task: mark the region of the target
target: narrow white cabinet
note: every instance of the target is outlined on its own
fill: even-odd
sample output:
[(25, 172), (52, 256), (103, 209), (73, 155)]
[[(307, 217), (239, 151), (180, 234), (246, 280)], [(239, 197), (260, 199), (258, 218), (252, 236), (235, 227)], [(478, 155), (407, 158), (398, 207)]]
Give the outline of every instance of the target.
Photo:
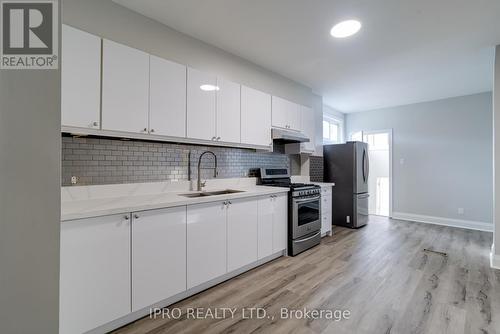
[(273, 253), (283, 250), (287, 248), (288, 232), (288, 194), (277, 194), (274, 198), (273, 227)]
[(60, 334), (85, 332), (114, 320), (131, 312), (130, 249), (130, 215), (126, 215), (115, 215), (63, 222), (61, 226), (60, 263)]
[(240, 143), (240, 113), (241, 98), (240, 94), (241, 86), (238, 84), (219, 77), (217, 79), (217, 85), (218, 89), (216, 95), (216, 123), (217, 121), (216, 130), (216, 140), (225, 142)]
[(269, 146), (271, 145), (271, 95), (262, 92), (245, 86), (241, 86), (241, 143), (254, 145)]
[(258, 199), (258, 259), (261, 259), (265, 257), (273, 254), (273, 225), (274, 207), (275, 195), (268, 196), (262, 197)]
[(217, 86), (216, 77), (212, 75), (191, 68), (187, 68), (187, 137), (195, 139), (212, 140), (216, 140), (216, 98)]
[(316, 133), (314, 109), (304, 106), (300, 106), (301, 115), (302, 119), (302, 129), (304, 133), (310, 140), (309, 142), (301, 143), (301, 152), (314, 153), (315, 151), (315, 139)]
[(101, 59), (101, 39), (98, 37), (66, 25), (62, 25), (62, 32), (61, 95), (62, 126), (100, 129), (100, 91)]
[(132, 213), (132, 311), (136, 311), (186, 290), (186, 206)]
[(282, 98), (273, 95), (272, 100), (272, 126), (282, 128), (299, 131), (301, 130), (301, 123), (300, 106), (297, 104)]
[(321, 234), (323, 236), (329, 234), (331, 235), (332, 231), (332, 187), (324, 185), (321, 189)]
[(102, 109), (102, 129), (138, 133), (148, 133), (149, 96), (149, 55), (139, 50), (107, 40), (103, 40)]
[(227, 262), (228, 272), (240, 268), (253, 262), (257, 261), (258, 257), (258, 204), (258, 199), (244, 199), (240, 200), (232, 200), (228, 201), (227, 212)]
[(187, 208), (187, 287), (188, 289), (211, 280), (227, 272), (227, 266), (226, 258), (227, 254), (226, 243), (227, 239), (226, 230), (226, 205), (222, 201), (213, 203), (190, 205)]
[(182, 137), (186, 137), (186, 67), (182, 65), (150, 55), (150, 92), (149, 96), (150, 100), (149, 113), (149, 133), (155, 135)]

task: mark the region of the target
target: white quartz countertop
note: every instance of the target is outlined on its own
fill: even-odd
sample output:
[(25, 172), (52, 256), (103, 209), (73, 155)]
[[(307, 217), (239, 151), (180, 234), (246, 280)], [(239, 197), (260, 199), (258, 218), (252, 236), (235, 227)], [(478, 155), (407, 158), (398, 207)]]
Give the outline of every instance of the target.
[(335, 183), (329, 182), (310, 182), (313, 184), (320, 185), (318, 186), (325, 187), (331, 187), (335, 186)]
[(145, 194), (128, 194), (124, 196), (118, 196), (90, 198), (73, 198), (70, 200), (63, 200), (61, 204), (61, 220), (64, 221), (125, 213), (179, 206), (197, 204), (241, 198), (259, 196), (271, 194), (288, 193), (288, 188), (261, 186), (241, 185), (236, 187), (210, 188), (205, 191), (212, 191), (230, 189), (243, 191), (243, 192), (219, 195), (207, 196), (191, 198), (180, 195), (191, 191), (168, 191), (159, 193)]

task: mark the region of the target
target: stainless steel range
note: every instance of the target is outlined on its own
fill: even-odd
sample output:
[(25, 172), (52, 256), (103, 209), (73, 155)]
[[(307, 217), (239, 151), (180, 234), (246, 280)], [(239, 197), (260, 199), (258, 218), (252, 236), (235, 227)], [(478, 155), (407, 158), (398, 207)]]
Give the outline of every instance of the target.
[(296, 183), (292, 183), (288, 169), (265, 168), (261, 168), (258, 174), (261, 185), (272, 186), (286, 187), (290, 188), (289, 196), (288, 215), (288, 254), (294, 256), (320, 243), (321, 237), (321, 190), (320, 186), (312, 184)]

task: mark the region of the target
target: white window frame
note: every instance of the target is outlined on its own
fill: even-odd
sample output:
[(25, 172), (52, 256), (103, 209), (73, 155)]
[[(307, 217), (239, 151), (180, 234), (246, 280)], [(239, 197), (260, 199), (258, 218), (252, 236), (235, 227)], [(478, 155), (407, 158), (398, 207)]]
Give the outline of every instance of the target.
[(336, 141), (331, 140), (328, 138), (323, 137), (323, 122), (322, 123), (322, 135), (323, 143), (326, 144), (333, 144), (342, 143), (343, 141), (343, 130), (344, 132), (343, 125), (343, 121), (337, 118), (327, 115), (323, 115), (323, 119), (322, 121), (325, 121), (329, 123), (336, 124), (338, 128), (337, 139)]

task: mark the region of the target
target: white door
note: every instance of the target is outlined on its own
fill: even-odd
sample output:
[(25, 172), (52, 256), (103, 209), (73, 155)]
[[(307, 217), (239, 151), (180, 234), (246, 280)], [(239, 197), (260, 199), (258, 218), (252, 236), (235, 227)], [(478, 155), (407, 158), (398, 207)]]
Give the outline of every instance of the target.
[(130, 215), (116, 215), (63, 222), (61, 226), (60, 264), (60, 334), (85, 332), (128, 314), (131, 310), (130, 251)]
[(132, 213), (132, 311), (136, 311), (186, 290), (186, 206)]
[(215, 76), (188, 67), (187, 72), (187, 137), (195, 139), (212, 140), (216, 140), (216, 98), (217, 84)]
[(61, 75), (61, 97), (62, 125), (86, 128), (92, 128), (99, 129), (100, 125), (100, 86), (101, 64), (101, 39), (98, 37), (66, 25), (62, 25), (62, 52)]
[(217, 140), (225, 142), (240, 143), (240, 116), (241, 112), (240, 108), (241, 104), (241, 86), (238, 84), (221, 78), (217, 78), (217, 86), (219, 89), (216, 94), (217, 96), (216, 105), (217, 115), (216, 113), (217, 127)]
[(102, 128), (105, 130), (110, 130), (140, 133), (148, 133), (149, 97), (149, 55), (139, 50), (107, 40), (103, 40), (103, 75), (102, 82), (103, 86), (102, 97)]
[(275, 197), (273, 202), (274, 206), (273, 219), (273, 253), (283, 250), (287, 248), (288, 232), (288, 194), (280, 194)]
[(254, 145), (269, 146), (271, 145), (271, 95), (262, 92), (245, 86), (241, 86), (241, 143)]
[(300, 122), (301, 124), (300, 113), (300, 106), (297, 104), (282, 98), (276, 96), (272, 96), (272, 126), (287, 129), (300, 131), (301, 129)]
[(302, 119), (302, 129), (304, 133), (310, 140), (309, 142), (301, 143), (301, 151), (310, 152), (315, 152), (315, 138), (316, 134), (315, 119), (314, 110), (311, 108), (303, 106), (300, 106), (300, 112)]
[(193, 205), (187, 206), (187, 289), (191, 288), (227, 273), (227, 266), (226, 257), (227, 253), (226, 244), (227, 240), (226, 221), (226, 206), (221, 202)]
[(186, 137), (186, 67), (177, 63), (171, 62), (155, 56), (150, 56), (150, 99), (149, 130), (151, 134), (178, 137)]
[(391, 130), (385, 130), (383, 131), (373, 131), (367, 132), (363, 131), (363, 141), (368, 143), (369, 167), (368, 185), (369, 197), (369, 214), (384, 216), (391, 216), (391, 167), (392, 155), (391, 150), (392, 134)]
[(258, 259), (261, 259), (272, 254), (273, 254), (273, 224), (274, 202), (274, 194), (269, 196), (261, 197), (258, 201)]
[(227, 237), (228, 241), (227, 258), (227, 262), (228, 272), (242, 267), (258, 260), (258, 201), (255, 199), (244, 199), (242, 200), (233, 200), (229, 201), (227, 212), (227, 229), (228, 233)]

